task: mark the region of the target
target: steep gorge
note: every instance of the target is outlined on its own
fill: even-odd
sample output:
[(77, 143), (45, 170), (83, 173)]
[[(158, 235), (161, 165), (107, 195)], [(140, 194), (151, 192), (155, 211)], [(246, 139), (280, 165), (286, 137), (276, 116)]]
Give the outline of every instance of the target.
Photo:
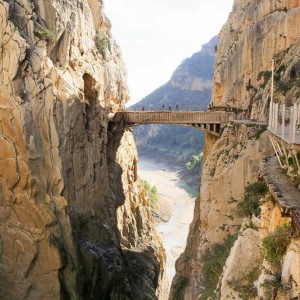
[[(126, 75), (119, 48), (111, 37), (109, 21), (103, 13), (103, 2), (96, 0), (17, 0), (0, 0), (0, 42), (1, 46), (0, 71), (0, 299), (165, 299), (165, 253), (154, 229), (149, 202), (143, 189), (137, 181), (137, 157), (135, 144), (130, 130), (113, 131), (109, 126), (109, 119), (118, 108), (124, 106), (128, 98)], [(263, 285), (267, 278), (272, 283), (276, 299), (294, 299), (299, 296), (300, 277), (299, 236), (291, 237), (280, 271), (273, 269), (263, 257), (261, 241), (279, 225), (290, 222), (289, 218), (281, 215), (279, 207), (268, 193), (261, 198), (260, 215), (246, 218), (237, 218), (234, 211), (245, 195), (245, 187), (257, 181), (265, 159), (272, 151), (266, 134), (260, 126), (234, 125), (227, 126), (219, 140), (206, 133), (205, 159), (200, 194), (197, 201), (186, 250), (177, 263), (177, 273), (172, 285), (170, 299), (204, 299), (210, 296), (219, 299), (242, 299), (240, 287), (249, 288), (248, 277), (254, 266), (258, 269), (256, 289), (258, 296), (268, 299)], [(296, 0), (258, 0), (252, 1), (236, 0), (230, 18), (221, 33), (216, 62), (212, 105), (247, 111), (252, 119), (266, 120), (270, 88), (269, 73), (273, 56), (277, 78), (275, 94), (280, 101), (299, 102), (299, 38), (300, 2)], [(205, 287), (202, 259), (209, 249), (222, 243), (230, 236), (235, 236), (236, 242), (228, 248), (229, 255), (215, 286)], [(280, 273), (280, 280), (276, 279), (276, 273)]]
[(111, 36), (110, 23), (103, 13), (103, 2), (96, 0), (62, 1), (0, 0), (0, 41), (1, 47), (0, 70), (0, 276), (0, 299), (154, 299), (161, 297), (164, 289), (165, 255), (160, 241), (153, 228), (149, 202), (144, 191), (137, 183), (137, 155), (132, 135), (129, 131), (111, 132), (108, 126), (109, 118), (119, 107), (123, 107), (128, 98), (126, 75), (119, 48)]

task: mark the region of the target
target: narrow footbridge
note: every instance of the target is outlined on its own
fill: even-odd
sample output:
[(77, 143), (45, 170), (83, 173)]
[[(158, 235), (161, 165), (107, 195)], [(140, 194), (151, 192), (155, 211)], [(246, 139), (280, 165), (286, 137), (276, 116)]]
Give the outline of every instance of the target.
[(220, 135), (221, 131), (221, 128), (234, 119), (234, 114), (230, 112), (223, 112), (189, 111), (166, 111), (124, 111), (115, 113), (112, 122), (116, 124), (121, 124), (121, 125), (130, 127), (130, 126), (150, 124), (171, 124), (184, 126), (188, 126), (196, 128), (200, 130), (207, 131), (215, 135)]

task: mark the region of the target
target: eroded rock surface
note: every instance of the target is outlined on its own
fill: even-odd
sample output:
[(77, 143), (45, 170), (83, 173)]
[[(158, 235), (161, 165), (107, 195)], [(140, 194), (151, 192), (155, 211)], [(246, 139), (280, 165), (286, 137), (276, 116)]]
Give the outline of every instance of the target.
[[(108, 121), (112, 113), (124, 105), (128, 98), (126, 75), (119, 48), (111, 36), (110, 23), (103, 13), (103, 1), (93, 0), (64, 1), (60, 0), (36, 1), (25, 0), (9, 1), (0, 0), (0, 42), (1, 46), (0, 69), (0, 271), (0, 299), (137, 299), (142, 292), (151, 300), (157, 298), (162, 291), (165, 259), (161, 244), (153, 230), (149, 205), (136, 182), (136, 151), (130, 132), (122, 132), (117, 135), (109, 132)], [(132, 154), (120, 159), (117, 154), (120, 148)], [(135, 196), (129, 196), (128, 190)]]
[(299, 47), (292, 47), (299, 42), (300, 8), (300, 0), (285, 0), (281, 1), (271, 0), (257, 0), (253, 1), (243, 0), (236, 0), (228, 20), (221, 31), (215, 66), (213, 94), (213, 104), (217, 106), (225, 106), (245, 110), (253, 119), (267, 120), (268, 101), (270, 96), (272, 59), (275, 58), (275, 99), (280, 101), (287, 97), (290, 102), (295, 101), (294, 97), (300, 93), (296, 83), (293, 89), (287, 87), (290, 83), (292, 68), (299, 77)]
[[(244, 198), (245, 187), (258, 180), (265, 156), (273, 155), (266, 133), (259, 134), (266, 129), (247, 124), (241, 125), (236, 124), (232, 128), (227, 127), (218, 141), (206, 134), (205, 159), (202, 174), (200, 194), (196, 202), (194, 219), (191, 225), (187, 246), (185, 251), (176, 264), (176, 275), (172, 284), (170, 299), (245, 299), (256, 299), (260, 296), (264, 299), (292, 299), (299, 296), (299, 269), (298, 265), (300, 254), (298, 250), (299, 237), (295, 235), (288, 240), (290, 244), (286, 252), (279, 270), (273, 270), (263, 257), (262, 240), (280, 225), (289, 222), (282, 214), (279, 207), (273, 204), (270, 198), (265, 199), (260, 207), (262, 212), (259, 217), (246, 221), (234, 215), (235, 208)], [(213, 106), (242, 113), (248, 119), (267, 122), (271, 90), (271, 78), (272, 58), (274, 58), (274, 98), (276, 102), (285, 103), (290, 106), (294, 103), (299, 103), (299, 86), (300, 70), (299, 66), (300, 4), (299, 0), (259, 0), (255, 1), (235, 0), (231, 13), (219, 36), (219, 43), (216, 57), (212, 101)], [(229, 254), (228, 258), (222, 269), (215, 287), (206, 288), (204, 283), (203, 262), (203, 255), (215, 245), (223, 244), (229, 235), (235, 235), (237, 239)], [(245, 291), (240, 288), (244, 287), (250, 293), (246, 296), (241, 296)], [(258, 274), (251, 273), (254, 267), (258, 269)], [(295, 268), (291, 264), (291, 256), (295, 262)], [(265, 285), (272, 285), (267, 293)]]
[(271, 153), (271, 150), (266, 133), (258, 135), (259, 129), (254, 127), (249, 127), (242, 125), (227, 128), (220, 139), (213, 145), (209, 154), (207, 154), (203, 168), (200, 195), (196, 201), (194, 217), (190, 230), (186, 250), (176, 263), (176, 274), (172, 284), (170, 299), (194, 299), (198, 297), (202, 289), (202, 280), (201, 275), (202, 261), (202, 257), (204, 253), (212, 244), (221, 243), (228, 235), (232, 235), (237, 233), (241, 224), (241, 219), (237, 218), (234, 212), (237, 204), (244, 196), (244, 190), (247, 185), (256, 181), (259, 172), (263, 165), (263, 158)]

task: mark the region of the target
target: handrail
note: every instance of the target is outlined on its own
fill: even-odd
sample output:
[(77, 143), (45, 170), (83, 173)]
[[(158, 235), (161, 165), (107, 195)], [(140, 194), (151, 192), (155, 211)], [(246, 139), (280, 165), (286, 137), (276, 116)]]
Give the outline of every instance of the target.
[(123, 121), (127, 123), (134, 124), (190, 124), (197, 123), (218, 124), (222, 124), (230, 122), (233, 118), (233, 114), (225, 112), (218, 112), (196, 111), (165, 111), (167, 110), (159, 111), (154, 111), (128, 111), (118, 112), (115, 114), (114, 121), (118, 122)]

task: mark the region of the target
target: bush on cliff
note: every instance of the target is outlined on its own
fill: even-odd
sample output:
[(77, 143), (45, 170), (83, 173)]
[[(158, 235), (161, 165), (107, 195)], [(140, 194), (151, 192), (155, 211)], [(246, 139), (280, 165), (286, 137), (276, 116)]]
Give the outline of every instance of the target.
[(156, 186), (151, 186), (146, 180), (142, 180), (140, 179), (141, 184), (147, 192), (148, 197), (150, 198), (151, 204), (153, 207), (157, 207), (159, 198), (158, 191)]
[(205, 290), (201, 293), (200, 300), (206, 299), (211, 296), (217, 285), (219, 279), (222, 273), (224, 265), (232, 247), (238, 235), (229, 235), (222, 243), (214, 244), (210, 247), (212, 248), (207, 249), (203, 255), (202, 259), (203, 265), (203, 283)]
[(262, 245), (265, 251), (265, 259), (274, 267), (280, 267), (284, 255), (287, 249), (290, 239), (291, 225), (288, 223), (284, 224), (284, 225), (277, 227), (275, 231), (267, 236), (262, 240)]
[(255, 182), (255, 183), (248, 185), (245, 189), (245, 195), (243, 201), (239, 202), (236, 207), (235, 212), (238, 217), (251, 217), (252, 214), (258, 216), (260, 212), (260, 208), (259, 207), (260, 205), (259, 200), (266, 194), (267, 190), (267, 186), (262, 182)]
[(188, 162), (185, 165), (186, 169), (190, 171), (196, 169), (200, 168), (202, 162), (203, 156), (203, 152), (202, 152), (200, 153), (198, 154), (200, 155), (192, 155)]
[(45, 27), (43, 27), (39, 28), (36, 32), (36, 33), (41, 39), (47, 41), (45, 42), (49, 42), (53, 40), (55, 36), (55, 33), (53, 32), (49, 29)]
[(94, 39), (97, 50), (98, 50), (103, 56), (108, 45), (108, 39), (104, 33), (102, 32), (97, 32), (97, 33)]

